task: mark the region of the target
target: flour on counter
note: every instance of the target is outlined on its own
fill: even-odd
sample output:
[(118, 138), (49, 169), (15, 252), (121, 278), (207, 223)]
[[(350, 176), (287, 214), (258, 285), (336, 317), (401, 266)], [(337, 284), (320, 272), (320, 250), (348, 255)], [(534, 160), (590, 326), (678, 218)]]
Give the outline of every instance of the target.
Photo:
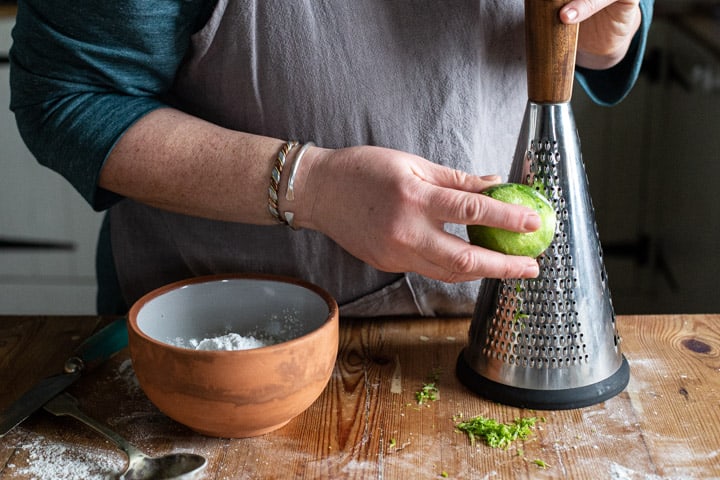
[(114, 379), (116, 383), (126, 386), (129, 396), (134, 397), (139, 395), (141, 387), (133, 369), (131, 358), (127, 358), (122, 363), (118, 365)]
[(110, 454), (106, 451), (93, 448), (89, 448), (74, 444), (56, 443), (42, 436), (30, 433), (17, 448), (21, 458), (23, 451), (26, 455), (24, 461), (20, 459), (14, 460), (7, 465), (16, 475), (21, 475), (25, 478), (41, 480), (51, 479), (56, 480), (103, 480), (116, 478), (118, 473), (124, 469), (125, 461), (119, 450)]

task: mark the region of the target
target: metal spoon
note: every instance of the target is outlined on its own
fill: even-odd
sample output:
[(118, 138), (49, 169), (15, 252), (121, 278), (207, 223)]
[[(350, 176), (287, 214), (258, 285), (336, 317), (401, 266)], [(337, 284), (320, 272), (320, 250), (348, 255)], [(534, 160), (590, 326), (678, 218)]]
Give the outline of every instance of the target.
[(112, 430), (83, 413), (79, 408), (77, 400), (68, 393), (61, 393), (44, 405), (45, 410), (57, 416), (70, 416), (84, 423), (113, 442), (127, 454), (129, 460), (127, 468), (120, 476), (120, 480), (180, 479), (185, 480), (200, 478), (196, 476), (203, 470), (207, 462), (203, 456), (190, 453), (180, 453), (170, 454), (159, 457), (149, 457)]

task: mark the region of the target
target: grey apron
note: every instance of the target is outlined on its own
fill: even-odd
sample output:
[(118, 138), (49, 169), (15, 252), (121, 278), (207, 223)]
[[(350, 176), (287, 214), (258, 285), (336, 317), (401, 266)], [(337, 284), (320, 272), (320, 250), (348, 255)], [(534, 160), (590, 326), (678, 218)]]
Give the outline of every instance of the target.
[[(438, 163), (477, 174), (507, 175), (526, 101), (523, 35), (522, 0), (391, 1), (387, 0), (321, 1), (264, 0), (248, 1), (220, 0), (206, 26), (192, 37), (191, 49), (179, 72), (169, 102), (180, 109), (231, 129), (286, 139), (314, 140), (320, 146), (331, 148), (370, 144), (408, 151)], [(112, 248), (122, 291), (129, 305), (146, 292), (170, 282), (198, 275), (229, 272), (261, 272), (295, 276), (320, 285), (336, 298), (346, 316), (414, 315), (466, 315), (472, 312), (480, 282), (448, 284), (416, 275), (381, 272), (367, 266), (320, 233), (277, 226), (259, 226), (211, 221), (162, 211), (126, 199), (111, 209)], [(464, 237), (464, 226), (448, 225), (447, 230)]]

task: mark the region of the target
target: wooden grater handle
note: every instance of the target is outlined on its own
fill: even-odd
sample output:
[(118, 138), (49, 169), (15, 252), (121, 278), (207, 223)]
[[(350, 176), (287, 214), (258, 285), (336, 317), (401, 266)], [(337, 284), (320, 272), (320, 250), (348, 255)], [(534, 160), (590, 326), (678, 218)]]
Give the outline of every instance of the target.
[(572, 95), (574, 73), (577, 45), (578, 25), (566, 25), (559, 20), (559, 10), (569, 0), (525, 0), (525, 21), (528, 91), (529, 100), (538, 103), (561, 103), (568, 102)]

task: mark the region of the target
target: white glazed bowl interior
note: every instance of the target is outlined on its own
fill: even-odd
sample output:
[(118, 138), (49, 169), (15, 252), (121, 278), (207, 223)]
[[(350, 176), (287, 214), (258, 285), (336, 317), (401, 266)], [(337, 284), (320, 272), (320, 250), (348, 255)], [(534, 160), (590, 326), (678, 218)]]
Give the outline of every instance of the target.
[(274, 338), (276, 343), (290, 340), (312, 332), (327, 322), (330, 309), (326, 301), (317, 293), (296, 283), (254, 278), (228, 278), (185, 285), (175, 289), (171, 289), (147, 301), (139, 310), (137, 316), (137, 325), (142, 332), (156, 341), (173, 344), (179, 339), (200, 339), (235, 333), (242, 335), (259, 335)]

